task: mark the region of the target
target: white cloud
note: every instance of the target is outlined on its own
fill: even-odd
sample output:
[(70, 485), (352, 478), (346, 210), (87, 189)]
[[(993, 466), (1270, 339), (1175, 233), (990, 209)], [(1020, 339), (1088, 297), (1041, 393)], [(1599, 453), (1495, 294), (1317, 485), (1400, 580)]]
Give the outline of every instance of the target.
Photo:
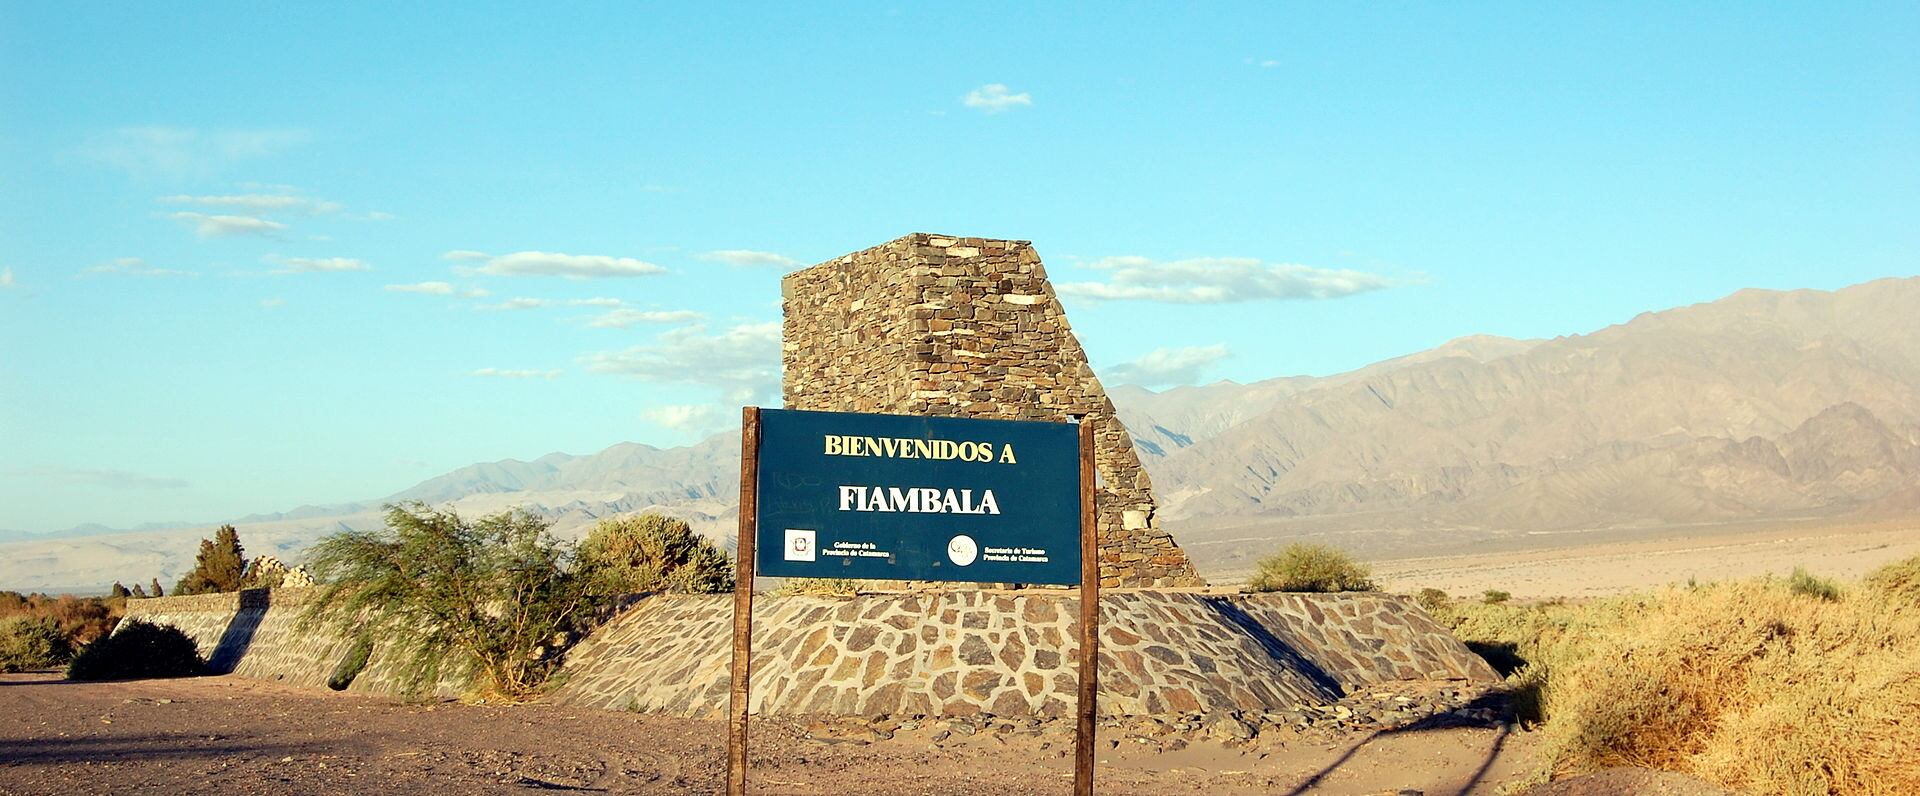
[(268, 309), (279, 307), (285, 304), (284, 298), (273, 297), (262, 299), (257, 303), (261, 308)]
[(282, 257), (278, 255), (268, 255), (262, 260), (280, 265), (270, 273), (277, 274), (307, 273), (318, 272), (344, 272), (369, 271), (373, 268), (367, 263), (359, 259), (339, 257), (321, 258)]
[(5, 268), (0, 268), (0, 289), (13, 288), (16, 284), (14, 273), (10, 266)]
[(75, 151), (81, 158), (140, 177), (177, 178), (207, 176), (244, 161), (267, 157), (307, 142), (312, 137), (303, 130), (275, 129), (204, 131), (187, 128), (148, 126), (122, 128), (91, 135)]
[(527, 251), (498, 256), (466, 250), (456, 250), (442, 254), (445, 260), (485, 260), (485, 264), (476, 268), (456, 267), (456, 272), (504, 276), (557, 276), (569, 279), (635, 277), (664, 273), (666, 268), (633, 258), (601, 255), (579, 255), (534, 251)]
[(287, 228), (285, 224), (254, 216), (222, 214), (212, 215), (196, 212), (182, 211), (169, 214), (170, 218), (192, 226), (200, 237), (226, 237), (246, 235), (273, 236)]
[(1201, 304), (1293, 299), (1327, 299), (1363, 293), (1403, 285), (1410, 281), (1349, 269), (1332, 269), (1293, 264), (1268, 263), (1252, 258), (1196, 258), (1161, 263), (1140, 257), (1113, 257), (1093, 263), (1088, 267), (1110, 271), (1112, 275), (1106, 282), (1061, 283), (1057, 289), (1060, 294), (1100, 300), (1143, 300)]
[(146, 263), (142, 258), (132, 257), (124, 257), (82, 269), (81, 274), (99, 274), (166, 277), (173, 276), (198, 276), (196, 272), (158, 267)]
[(1230, 354), (1225, 344), (1206, 346), (1156, 349), (1135, 360), (1106, 369), (1105, 377), (1115, 383), (1129, 383), (1152, 387), (1168, 385), (1197, 383), (1206, 369)]
[(167, 204), (184, 204), (205, 207), (231, 208), (252, 213), (264, 213), (278, 211), (300, 212), (314, 215), (336, 213), (344, 207), (336, 202), (299, 196), (289, 193), (252, 193), (228, 195), (192, 195), (178, 194), (159, 197), (155, 200)]
[(622, 308), (610, 311), (591, 320), (587, 325), (596, 328), (616, 328), (623, 329), (640, 324), (664, 324), (691, 323), (703, 320), (705, 316), (698, 312), (687, 310), (642, 310), (630, 308)]
[(560, 306), (619, 307), (623, 305), (622, 300), (615, 298), (598, 297), (579, 299), (552, 299), (516, 297), (496, 304), (483, 305), (476, 308), (485, 311), (512, 311)]
[(410, 284), (391, 284), (383, 286), (384, 291), (443, 296), (459, 296), (465, 298), (478, 298), (490, 295), (489, 291), (478, 288), (460, 288), (450, 283), (442, 281), (427, 281)]
[(714, 428), (719, 425), (721, 413), (718, 407), (708, 404), (699, 405), (667, 405), (644, 410), (643, 416), (654, 423), (673, 430), (685, 432), (699, 432)]
[(127, 471), (106, 469), (86, 469), (43, 467), (18, 472), (44, 479), (117, 490), (148, 489), (178, 489), (188, 487), (188, 482), (180, 478), (150, 476)]
[(776, 395), (779, 383), (781, 323), (776, 321), (760, 324), (742, 324), (715, 335), (706, 334), (703, 327), (683, 327), (662, 333), (655, 344), (636, 346), (621, 351), (601, 352), (583, 357), (582, 361), (592, 372), (625, 375), (650, 382), (690, 384), (717, 388), (727, 401), (744, 403), (770, 399)]
[(719, 262), (735, 266), (763, 266), (788, 267), (799, 264), (796, 260), (776, 253), (741, 249), (711, 251), (697, 256), (699, 260), (713, 262)]
[(995, 114), (1021, 107), (1027, 107), (1033, 104), (1030, 94), (1026, 92), (1014, 93), (1005, 84), (989, 83), (972, 90), (962, 98), (962, 103), (967, 107), (976, 109), (988, 114)]
[(488, 367), (472, 371), (470, 375), (478, 377), (504, 378), (515, 379), (554, 379), (561, 375), (562, 371), (557, 369), (551, 370), (501, 369)]

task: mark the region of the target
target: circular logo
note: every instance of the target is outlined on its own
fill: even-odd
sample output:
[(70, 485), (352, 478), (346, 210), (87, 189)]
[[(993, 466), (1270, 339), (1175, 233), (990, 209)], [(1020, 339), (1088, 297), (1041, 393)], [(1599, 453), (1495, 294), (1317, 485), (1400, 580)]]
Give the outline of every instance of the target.
[(947, 555), (952, 562), (959, 566), (968, 566), (976, 560), (978, 553), (978, 549), (974, 540), (966, 535), (956, 535), (949, 543), (947, 547)]

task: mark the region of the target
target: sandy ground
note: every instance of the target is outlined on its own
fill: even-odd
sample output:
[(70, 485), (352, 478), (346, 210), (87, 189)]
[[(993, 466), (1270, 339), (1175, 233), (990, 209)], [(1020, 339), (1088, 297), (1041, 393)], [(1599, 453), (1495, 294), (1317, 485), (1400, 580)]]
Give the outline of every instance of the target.
[(1584, 534), (1542, 535), (1500, 546), (1489, 552), (1372, 561), (1377, 580), (1383, 589), (1407, 593), (1431, 586), (1461, 597), (1499, 588), (1521, 598), (1598, 596), (1695, 581), (1710, 582), (1770, 574), (1786, 575), (1801, 566), (1818, 575), (1852, 580), (1890, 562), (1920, 554), (1920, 522), (1908, 520), (1845, 525), (1803, 524), (1764, 526), (1710, 526), (1660, 529), (1658, 534), (1642, 531), (1589, 532)]
[[(118, 792), (185, 794), (430, 793), (523, 793), (546, 790), (622, 793), (711, 793), (720, 791), (724, 776), (725, 723), (541, 705), (501, 707), (408, 703), (364, 695), (306, 691), (234, 677), (72, 684), (50, 674), (0, 675), (0, 794), (90, 794)], [(1526, 732), (1484, 726), (1358, 733), (1321, 740), (1268, 734), (1240, 747), (1200, 739), (1174, 750), (1119, 737), (1101, 737), (1097, 780), (1101, 794), (1212, 794), (1491, 794), (1530, 773), (1535, 740)], [(872, 742), (814, 740), (806, 720), (767, 720), (754, 723), (751, 769), (756, 792), (774, 794), (994, 794), (1065, 793), (1071, 783), (1071, 738), (1062, 728), (1028, 734), (984, 732), (934, 743), (935, 724)]]

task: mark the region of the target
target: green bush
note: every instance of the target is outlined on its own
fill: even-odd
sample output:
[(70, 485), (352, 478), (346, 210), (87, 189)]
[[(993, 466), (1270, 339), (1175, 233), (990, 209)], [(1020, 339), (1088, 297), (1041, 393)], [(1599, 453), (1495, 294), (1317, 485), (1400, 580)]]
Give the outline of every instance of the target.
[(67, 676), (75, 680), (100, 680), (192, 676), (204, 673), (205, 665), (193, 640), (176, 627), (152, 624), (138, 619), (128, 619), (114, 632), (97, 639), (79, 651), (69, 666)]
[(786, 578), (773, 593), (779, 596), (794, 596), (798, 595), (819, 596), (853, 596), (857, 594), (858, 581), (844, 578)]
[(1839, 601), (1840, 589), (1834, 581), (1814, 575), (1797, 566), (1788, 580), (1789, 590), (1795, 594), (1810, 597), (1829, 602)]
[(641, 592), (723, 593), (734, 589), (735, 564), (723, 549), (695, 533), (683, 520), (654, 514), (606, 519), (597, 524), (579, 546), (576, 571), (590, 594), (604, 596)]
[(345, 690), (365, 667), (370, 658), (374, 643), (370, 636), (362, 635), (357, 638), (330, 675), (326, 685), (331, 689), (337, 691)]
[(186, 595), (238, 591), (241, 587), (246, 567), (244, 550), (232, 525), (223, 525), (218, 528), (213, 539), (202, 539), (197, 553), (195, 566), (176, 585), (172, 593), (176, 595)]
[(324, 586), (303, 617), (303, 624), (326, 622), (343, 631), (381, 639), (400, 660), (400, 673), (418, 690), (441, 678), (450, 664), (473, 675), (474, 696), (485, 699), (519, 700), (532, 694), (558, 668), (561, 644), (585, 620), (591, 605), (579, 579), (569, 572), (573, 547), (551, 537), (546, 520), (518, 510), (467, 521), (450, 510), (436, 510), (418, 502), (387, 507), (386, 528), (379, 531), (350, 531), (324, 537), (309, 553), (311, 571)]
[(1416, 598), (1421, 607), (1431, 614), (1442, 611), (1451, 606), (1452, 599), (1445, 591), (1435, 588), (1422, 588)]
[(1489, 604), (1502, 604), (1511, 600), (1512, 594), (1508, 591), (1496, 589), (1488, 589), (1483, 592), (1482, 597), (1482, 602)]
[(71, 659), (72, 650), (68, 637), (52, 619), (17, 616), (0, 620), (0, 672), (15, 672), (59, 666)]
[(1288, 546), (1275, 555), (1259, 560), (1255, 574), (1247, 581), (1246, 590), (1252, 592), (1327, 592), (1370, 591), (1374, 589), (1369, 570), (1342, 551), (1324, 545), (1296, 543)]

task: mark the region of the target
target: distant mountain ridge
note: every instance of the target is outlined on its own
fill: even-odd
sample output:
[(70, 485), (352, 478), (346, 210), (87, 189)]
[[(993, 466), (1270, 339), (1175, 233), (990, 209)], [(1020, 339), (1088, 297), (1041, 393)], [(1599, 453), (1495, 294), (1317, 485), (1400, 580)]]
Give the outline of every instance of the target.
[[(1534, 341), (1476, 335), (1341, 374), (1151, 390), (1121, 384), (1108, 389), (1152, 476), (1171, 530), (1185, 540), (1225, 522), (1277, 534), (1272, 524), (1311, 520), (1317, 528), (1460, 530), (1512, 532), (1920, 511), (1920, 279), (1900, 277), (1829, 291), (1744, 290), (1717, 301), (1645, 314), (1589, 334)], [(724, 432), (687, 447), (661, 448), (625, 442), (586, 456), (559, 453), (469, 465), (373, 501), (300, 508), (237, 520), (250, 551), (293, 559), (325, 532), (379, 526), (381, 505), (408, 499), (450, 505), (469, 515), (519, 506), (550, 518), (560, 534), (577, 534), (600, 517), (654, 509), (680, 514), (717, 539), (727, 537), (738, 487), (738, 432)], [(140, 532), (87, 528), (83, 533), (0, 537), (0, 589), (177, 575), (208, 526)]]

